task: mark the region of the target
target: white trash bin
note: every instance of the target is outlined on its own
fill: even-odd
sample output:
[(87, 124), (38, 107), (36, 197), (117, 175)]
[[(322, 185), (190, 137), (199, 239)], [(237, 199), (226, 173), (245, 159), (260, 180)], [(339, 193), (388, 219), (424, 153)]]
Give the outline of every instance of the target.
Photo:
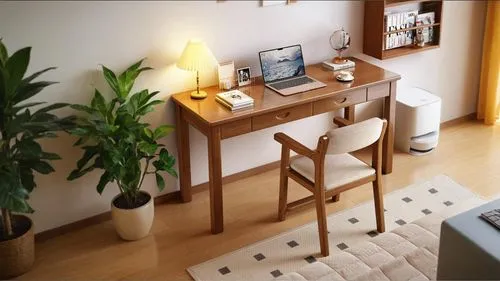
[(397, 103), (396, 109), (395, 142), (396, 149), (415, 155), (423, 155), (429, 153), (437, 147), (439, 135), (441, 108), (441, 99), (437, 96), (432, 94), (427, 91), (420, 88), (413, 87), (399, 90), (396, 97)]

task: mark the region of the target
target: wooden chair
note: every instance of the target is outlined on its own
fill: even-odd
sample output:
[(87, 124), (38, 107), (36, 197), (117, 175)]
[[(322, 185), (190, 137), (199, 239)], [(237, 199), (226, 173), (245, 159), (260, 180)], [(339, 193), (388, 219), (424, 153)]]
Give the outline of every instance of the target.
[[(284, 221), (288, 209), (315, 200), (321, 251), (322, 256), (329, 256), (327, 223), (325, 205), (325, 198), (331, 197), (335, 203), (340, 199), (340, 193), (372, 181), (374, 195), (377, 229), (380, 233), (385, 231), (383, 197), (381, 177), (382, 153), (382, 144), (388, 121), (377, 118), (373, 118), (365, 121), (330, 130), (325, 135), (320, 137), (316, 149), (312, 150), (283, 133), (276, 133), (273, 138), (282, 145), (278, 217), (280, 221)], [(287, 204), (288, 176), (313, 193), (313, 195)], [(371, 166), (353, 156), (349, 153), (369, 146), (373, 147), (372, 162)], [(294, 151), (300, 156), (290, 161), (290, 150)], [(345, 121), (336, 123), (340, 125), (346, 125)]]

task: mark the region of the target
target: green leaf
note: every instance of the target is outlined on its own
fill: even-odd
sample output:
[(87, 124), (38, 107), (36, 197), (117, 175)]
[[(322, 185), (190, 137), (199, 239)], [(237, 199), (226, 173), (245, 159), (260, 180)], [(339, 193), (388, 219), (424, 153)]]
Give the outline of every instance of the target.
[(19, 85), (27, 69), (30, 59), (31, 47), (26, 47), (17, 51), (11, 56), (7, 60), (5, 64), (6, 69), (9, 74), (9, 78), (6, 82), (6, 92), (7, 96), (13, 96), (14, 92)]
[(31, 116), (30, 123), (45, 123), (45, 125), (52, 125), (49, 127), (54, 127), (55, 123), (54, 123), (50, 121), (55, 121), (59, 118), (57, 116), (49, 113), (43, 112), (37, 112)]
[(56, 67), (51, 67), (44, 69), (40, 71), (36, 72), (33, 74), (27, 77), (22, 80), (22, 84), (27, 84), (38, 77), (42, 74), (48, 71), (56, 69)]
[(154, 106), (163, 103), (163, 101), (157, 100), (151, 102), (146, 105), (145, 105), (138, 109), (136, 114), (139, 116), (143, 116), (150, 112), (154, 111)]
[(92, 108), (88, 106), (76, 104), (72, 104), (74, 105), (69, 106), (73, 109), (91, 114), (98, 112)]
[(172, 168), (168, 168), (167, 170), (166, 168), (166, 172), (173, 176), (173, 177), (178, 178), (178, 176), (177, 172), (173, 169)]
[(144, 128), (144, 132), (146, 136), (152, 139), (153, 137), (153, 131), (148, 128)]
[(144, 71), (150, 70), (153, 68), (148, 67), (138, 68), (142, 62), (144, 60), (142, 60), (130, 67), (119, 76), (118, 81), (120, 88), (124, 95), (124, 99), (129, 94), (134, 84), (136, 79), (140, 73)]
[(55, 171), (53, 167), (49, 164), (48, 163), (43, 161), (38, 161), (40, 162), (34, 162), (31, 167), (32, 167), (32, 169), (42, 174), (48, 174)]
[(106, 102), (104, 98), (100, 92), (96, 89), (95, 88), (95, 93), (93, 98), (91, 102), (91, 106), (92, 108), (97, 110), (98, 111), (104, 116), (106, 116), (107, 112)]
[(64, 117), (60, 118), (59, 118), (56, 120), (54, 120), (54, 124), (55, 122), (58, 126), (59, 127), (58, 130), (63, 130), (67, 132), (69, 130), (75, 128), (76, 124), (77, 126), (76, 122), (78, 119), (76, 116), (72, 115)]
[(67, 180), (69, 180), (70, 181), (78, 178), (93, 170), (94, 170), (94, 165), (83, 170), (79, 170), (77, 169), (73, 170), (67, 178)]
[(157, 140), (164, 137), (168, 135), (173, 131), (175, 127), (172, 125), (163, 125), (155, 129), (153, 136), (153, 140)]
[(151, 155), (150, 156), (155, 154), (157, 149), (158, 149), (158, 145), (157, 144), (153, 144), (145, 142), (141, 142), (138, 144), (138, 148), (139, 150), (147, 155)]
[(22, 109), (38, 105), (47, 103), (45, 102), (28, 102), (30, 103), (26, 103), (19, 106), (15, 107), (12, 108), (12, 113), (14, 114), (22, 110)]
[(6, 94), (6, 86), (5, 88), (6, 81), (8, 78), (8, 74), (4, 67), (3, 68), (3, 64), (1, 68), (0, 66), (0, 108), (2, 111), (6, 107), (7, 103), (6, 99), (8, 98)]
[(31, 117), (31, 115), (29, 109), (26, 109), (25, 111), (17, 115), (15, 115), (11, 121), (6, 124), (5, 123), (6, 130), (9, 134), (9, 138), (12, 138), (21, 132), (22, 132), (22, 125), (29, 121)]
[[(78, 146), (84, 144), (87, 140), (88, 142), (88, 137), (81, 137), (72, 145), (74, 146)], [(73, 129), (73, 130), (77, 130), (75, 129), (77, 128)]]
[(164, 148), (162, 150), (161, 148), (160, 155), (160, 160), (166, 163), (167, 161), (168, 163), (169, 154), (168, 150)]
[(40, 159), (45, 160), (58, 160), (62, 159), (59, 155), (55, 153), (43, 152), (42, 152), (40, 156)]
[(12, 174), (8, 173), (2, 173), (0, 176), (2, 177), (2, 181), (0, 181), (0, 190), (3, 192), (0, 192), (0, 208), (5, 208), (12, 211), (20, 213), (29, 213), (33, 212), (33, 210), (26, 201), (29, 197), (29, 192), (23, 187), (21, 182), (19, 181), (17, 177), (12, 177)]
[(156, 173), (155, 173), (157, 185), (160, 192), (164, 190), (165, 186), (165, 182), (163, 178), (160, 174)]
[(107, 106), (107, 110), (106, 117), (108, 122), (110, 123), (114, 123), (116, 119), (115, 113), (114, 112), (116, 105), (119, 101), (117, 98), (114, 98)]
[(130, 72), (135, 71), (140, 67), (142, 63), (145, 59), (146, 58), (143, 58), (141, 59), (137, 62), (130, 66), (125, 72)]
[(141, 106), (141, 100), (145, 98), (148, 94), (148, 90), (143, 90), (131, 96), (128, 102), (124, 105), (126, 110), (130, 115), (135, 116), (136, 116), (137, 109)]
[(112, 176), (109, 172), (105, 171), (101, 176), (98, 184), (96, 188), (96, 189), (99, 194), (103, 194), (102, 193), (107, 184), (113, 180)]
[(120, 89), (117, 78), (113, 71), (112, 71), (103, 65), (102, 68), (104, 75), (105, 78), (108, 84), (112, 89), (117, 96), (117, 97), (121, 99), (125, 99), (126, 97), (126, 95), (124, 96)]
[(28, 167), (21, 166), (20, 169), (20, 176), (23, 187), (29, 192), (32, 192), (33, 190), (36, 186), (34, 179), (33, 171)]
[(36, 142), (32, 140), (28, 139), (24, 140), (15, 142), (17, 143), (12, 147), (17, 153), (17, 159), (35, 159), (39, 158), (42, 153), (42, 149), (40, 145)]
[(45, 113), (54, 110), (62, 108), (67, 106), (70, 104), (64, 103), (55, 103), (40, 109), (35, 112), (34, 115), (42, 113)]
[[(84, 137), (88, 135), (90, 131), (86, 128), (77, 128), (79, 127), (68, 130), (69, 133), (73, 135), (80, 136)], [(74, 145), (80, 145), (75, 143)]]
[(48, 132), (39, 132), (33, 135), (33, 139), (44, 138), (57, 138), (58, 135), (56, 133)]
[(145, 104), (155, 96), (160, 93), (159, 91), (155, 91), (151, 93), (144, 99), (144, 100), (142, 104)]
[(34, 96), (44, 89), (45, 88), (49, 86), (58, 83), (56, 82), (40, 81), (42, 82), (38, 82), (30, 83), (25, 85), (21, 85), (17, 90), (17, 91), (16, 95), (12, 98), (13, 104), (16, 104), (23, 101), (28, 99)]
[(87, 165), (87, 164), (93, 157), (97, 155), (99, 151), (99, 147), (97, 146), (86, 146), (82, 148), (85, 150), (85, 151), (81, 159), (77, 161), (77, 167), (79, 170), (83, 169), (83, 167)]
[(4, 66), (8, 58), (8, 53), (6, 48), (1, 39), (0, 37), (0, 63)]

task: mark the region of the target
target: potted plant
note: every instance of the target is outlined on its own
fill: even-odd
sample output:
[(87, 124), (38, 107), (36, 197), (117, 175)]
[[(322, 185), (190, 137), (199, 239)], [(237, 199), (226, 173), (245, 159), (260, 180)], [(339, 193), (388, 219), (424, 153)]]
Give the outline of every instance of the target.
[[(44, 151), (38, 142), (40, 139), (56, 137), (55, 132), (70, 127), (74, 117), (60, 118), (48, 112), (67, 106), (67, 104), (57, 103), (39, 108), (44, 102), (26, 102), (45, 88), (55, 82), (40, 81), (32, 82), (40, 75), (55, 68), (47, 68), (24, 78), (30, 59), (31, 47), (22, 48), (10, 56), (0, 38), (0, 183), (0, 206), (1, 210), (0, 233), (0, 280), (14, 277), (29, 271), (34, 261), (34, 242), (33, 223), (30, 218), (20, 214), (34, 212), (28, 203), (29, 195), (36, 186), (33, 173), (48, 174), (54, 171), (49, 161), (61, 158), (56, 154)], [(32, 110), (36, 105), (38, 110)]]
[(152, 196), (141, 189), (145, 176), (151, 174), (155, 174), (157, 186), (160, 191), (164, 189), (165, 182), (160, 172), (165, 172), (177, 178), (177, 174), (174, 169), (175, 159), (158, 140), (166, 136), (175, 128), (171, 125), (163, 125), (153, 130), (149, 128), (149, 124), (141, 122), (141, 118), (153, 110), (154, 106), (163, 102), (151, 99), (159, 92), (150, 92), (146, 89), (130, 94), (136, 79), (140, 73), (152, 69), (148, 67), (141, 67), (142, 59), (118, 75), (106, 67), (102, 66), (104, 77), (114, 94), (113, 98), (108, 102), (97, 89), (89, 106), (83, 105), (71, 105), (75, 109), (82, 112), (86, 115), (77, 119), (77, 126), (69, 132), (79, 137), (75, 145), (81, 146), (84, 151), (82, 158), (77, 162), (77, 168), (68, 176), (68, 180), (74, 180), (96, 169), (104, 170), (97, 185), (97, 191), (100, 195), (109, 183), (115, 182), (120, 192), (111, 202), (112, 219), (119, 236), (126, 240), (135, 240), (145, 237), (149, 233), (154, 217), (154, 206)]

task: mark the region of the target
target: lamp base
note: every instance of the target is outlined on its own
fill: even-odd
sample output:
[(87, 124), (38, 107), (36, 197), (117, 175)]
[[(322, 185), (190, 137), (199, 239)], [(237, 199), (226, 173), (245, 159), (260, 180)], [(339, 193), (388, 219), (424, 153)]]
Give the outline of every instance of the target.
[(334, 58), (333, 58), (332, 62), (335, 64), (344, 64), (348, 62), (348, 59), (347, 59), (343, 57), (336, 57)]
[(192, 93), (191, 91), (191, 95), (190, 93), (192, 99), (203, 99), (207, 97), (207, 93), (204, 91), (193, 91)]

